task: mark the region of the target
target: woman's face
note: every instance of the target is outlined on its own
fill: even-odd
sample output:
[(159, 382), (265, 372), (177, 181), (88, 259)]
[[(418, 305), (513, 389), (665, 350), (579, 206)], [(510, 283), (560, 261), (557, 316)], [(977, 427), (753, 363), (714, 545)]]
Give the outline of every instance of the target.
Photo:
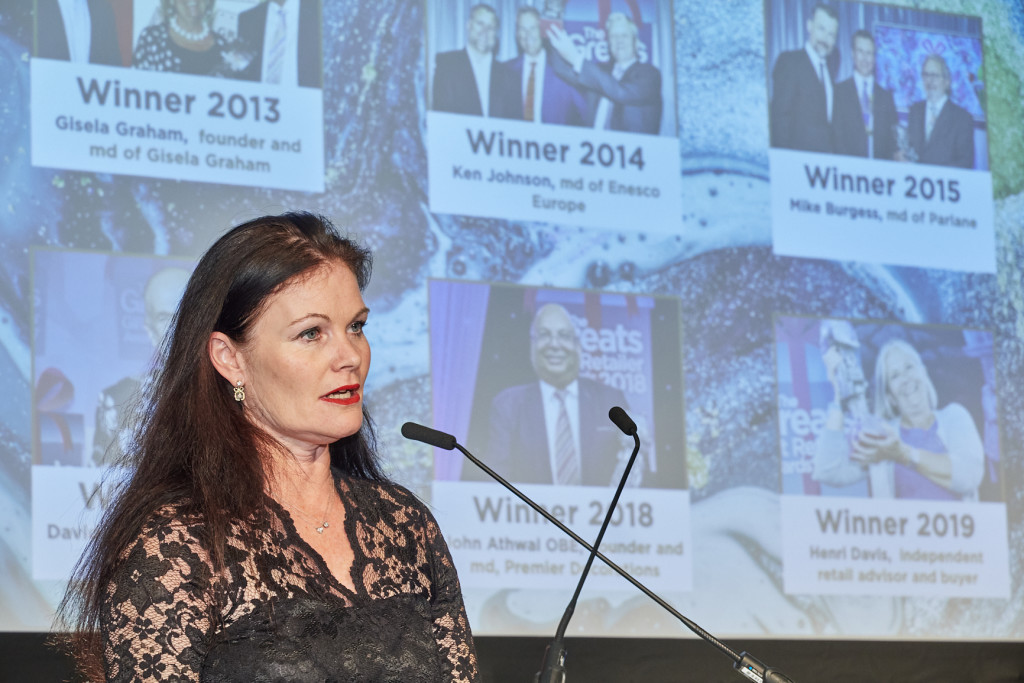
[(927, 384), (927, 375), (925, 369), (913, 356), (903, 349), (895, 348), (887, 356), (885, 372), (887, 390), (900, 416), (904, 418), (931, 412)]
[(208, 8), (209, 0), (173, 0), (173, 6), (174, 14), (178, 17), (180, 21), (187, 22), (191, 24), (200, 22), (203, 18)]
[(308, 453), (358, 431), (362, 423), (363, 390), (370, 362), (370, 347), (363, 333), (368, 313), (354, 275), (344, 263), (332, 262), (306, 276), (302, 276), (271, 297), (269, 304), (252, 326), (248, 341), (241, 350), (245, 384), (245, 411), (249, 418), (295, 453)]

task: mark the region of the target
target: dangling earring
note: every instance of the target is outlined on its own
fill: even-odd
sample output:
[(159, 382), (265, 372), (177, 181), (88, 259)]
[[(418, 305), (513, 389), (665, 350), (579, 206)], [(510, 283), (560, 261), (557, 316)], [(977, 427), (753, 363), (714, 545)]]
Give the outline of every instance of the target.
[(245, 399), (245, 391), (244, 386), (242, 380), (237, 380), (236, 385), (233, 389), (234, 393), (234, 400), (242, 403)]

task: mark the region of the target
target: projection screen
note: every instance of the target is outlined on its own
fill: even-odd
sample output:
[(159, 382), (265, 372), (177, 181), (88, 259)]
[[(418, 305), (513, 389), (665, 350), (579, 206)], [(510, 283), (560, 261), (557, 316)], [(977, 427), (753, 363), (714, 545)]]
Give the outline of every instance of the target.
[[(410, 420), (448, 432), (584, 537), (594, 538), (632, 444), (605, 416), (613, 404), (625, 408), (639, 427), (640, 457), (604, 542), (605, 553), (708, 630), (725, 637), (1018, 640), (1024, 638), (1024, 433), (1024, 96), (1024, 7), (1000, 0), (872, 3), (840, 0), (821, 10), (808, 0), (497, 0), (481, 11), (470, 2), (292, 0), (299, 50), (285, 59), (289, 77), (273, 82), (263, 35), (248, 22), (269, 8), (256, 0), (200, 0), (216, 39), (211, 53), (186, 55), (167, 47), (167, 17), (180, 0), (89, 0), (85, 14), (65, 15), (57, 0), (34, 0), (0, 8), (2, 241), (0, 253), (0, 631), (46, 631), (75, 562), (123, 473), (112, 468), (124, 406), (150, 386), (146, 374), (196, 258), (227, 228), (255, 216), (292, 210), (320, 212), (375, 252), (367, 332), (374, 354), (365, 400), (379, 430), (387, 473), (431, 505), (456, 561), (474, 634), (552, 634), (585, 560), (584, 553), (457, 454), (402, 439), (398, 428)], [(675, 637), (686, 631), (625, 581), (597, 564), (572, 621), (574, 635)], [(548, 376), (571, 374), (572, 427), (581, 465), (578, 478), (563, 480), (554, 462)], [(467, 45), (488, 57), (471, 63)]]

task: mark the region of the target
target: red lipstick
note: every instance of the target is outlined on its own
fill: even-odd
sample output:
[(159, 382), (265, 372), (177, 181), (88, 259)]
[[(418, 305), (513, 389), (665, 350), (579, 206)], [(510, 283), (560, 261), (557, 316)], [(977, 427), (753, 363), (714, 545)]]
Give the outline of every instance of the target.
[[(360, 402), (360, 395), (358, 391), (361, 388), (359, 384), (345, 386), (339, 387), (329, 392), (319, 399), (331, 403), (341, 405), (352, 405)], [(349, 393), (348, 397), (339, 397), (334, 395)]]

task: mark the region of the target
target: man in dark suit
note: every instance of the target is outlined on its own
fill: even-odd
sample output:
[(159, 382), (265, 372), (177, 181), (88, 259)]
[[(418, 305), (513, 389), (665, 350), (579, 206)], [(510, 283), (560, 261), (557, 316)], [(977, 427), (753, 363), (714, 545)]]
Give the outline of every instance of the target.
[(916, 152), (918, 162), (923, 163), (972, 169), (975, 163), (974, 136), (974, 122), (971, 114), (950, 100), (951, 73), (944, 57), (934, 54), (927, 57), (922, 67), (922, 78), (926, 99), (912, 104), (908, 116), (908, 143)]
[(576, 88), (570, 85), (555, 73), (542, 41), (540, 14), (535, 8), (527, 6), (518, 9), (516, 23), (516, 38), (520, 53), (518, 57), (505, 63), (511, 75), (513, 92), (522, 92), (521, 105), (518, 118), (529, 121), (578, 126), (586, 125), (589, 115), (588, 104), (582, 93)]
[[(607, 418), (608, 410), (613, 406), (626, 406), (623, 392), (598, 382), (578, 377), (580, 349), (575, 327), (566, 309), (559, 304), (546, 304), (539, 309), (531, 326), (531, 360), (539, 381), (508, 388), (497, 394), (491, 405), (489, 442), (485, 460), (495, 471), (511, 481), (519, 483), (607, 486), (620, 476), (619, 454), (625, 443), (621, 433)], [(467, 480), (489, 480), (476, 468), (463, 468), (463, 478)]]
[(833, 120), (834, 142), (834, 152), (840, 154), (889, 160), (893, 159), (897, 151), (895, 127), (898, 121), (892, 92), (879, 86), (874, 78), (875, 64), (875, 42), (872, 35), (864, 30), (857, 30), (851, 40), (853, 56), (854, 75), (836, 85)]
[(494, 54), (497, 45), (498, 15), (493, 8), (485, 4), (479, 4), (471, 8), (466, 27), (467, 44), (464, 49), (436, 54), (432, 94), (433, 110), (453, 113), (504, 118), (520, 118), (521, 106), (514, 92), (510, 71), (495, 59)]
[(830, 6), (817, 4), (806, 24), (807, 39), (803, 49), (784, 52), (778, 56), (772, 73), (773, 89), (770, 107), (770, 131), (772, 147), (827, 153), (833, 152), (831, 120), (833, 103), (833, 82), (826, 60), (834, 48), (838, 29), (838, 13)]
[(615, 11), (606, 20), (606, 32), (611, 62), (600, 63), (584, 58), (564, 29), (554, 23), (548, 30), (548, 39), (561, 58), (552, 62), (557, 74), (567, 81), (586, 90), (591, 112), (588, 124), (596, 128), (652, 134), (659, 134), (662, 114), (661, 77), (659, 70), (653, 66), (638, 61), (639, 32), (635, 23), (624, 14)]
[(252, 60), (238, 75), (239, 79), (275, 84), (318, 88), (322, 87), (322, 53), (320, 23), (321, 16), (319, 0), (267, 0), (238, 15), (238, 38), (253, 54)]
[(36, 27), (36, 56), (42, 58), (78, 62), (123, 66), (123, 62), (119, 47), (115, 18), (108, 0), (74, 0), (63, 5), (56, 0), (37, 0)]

